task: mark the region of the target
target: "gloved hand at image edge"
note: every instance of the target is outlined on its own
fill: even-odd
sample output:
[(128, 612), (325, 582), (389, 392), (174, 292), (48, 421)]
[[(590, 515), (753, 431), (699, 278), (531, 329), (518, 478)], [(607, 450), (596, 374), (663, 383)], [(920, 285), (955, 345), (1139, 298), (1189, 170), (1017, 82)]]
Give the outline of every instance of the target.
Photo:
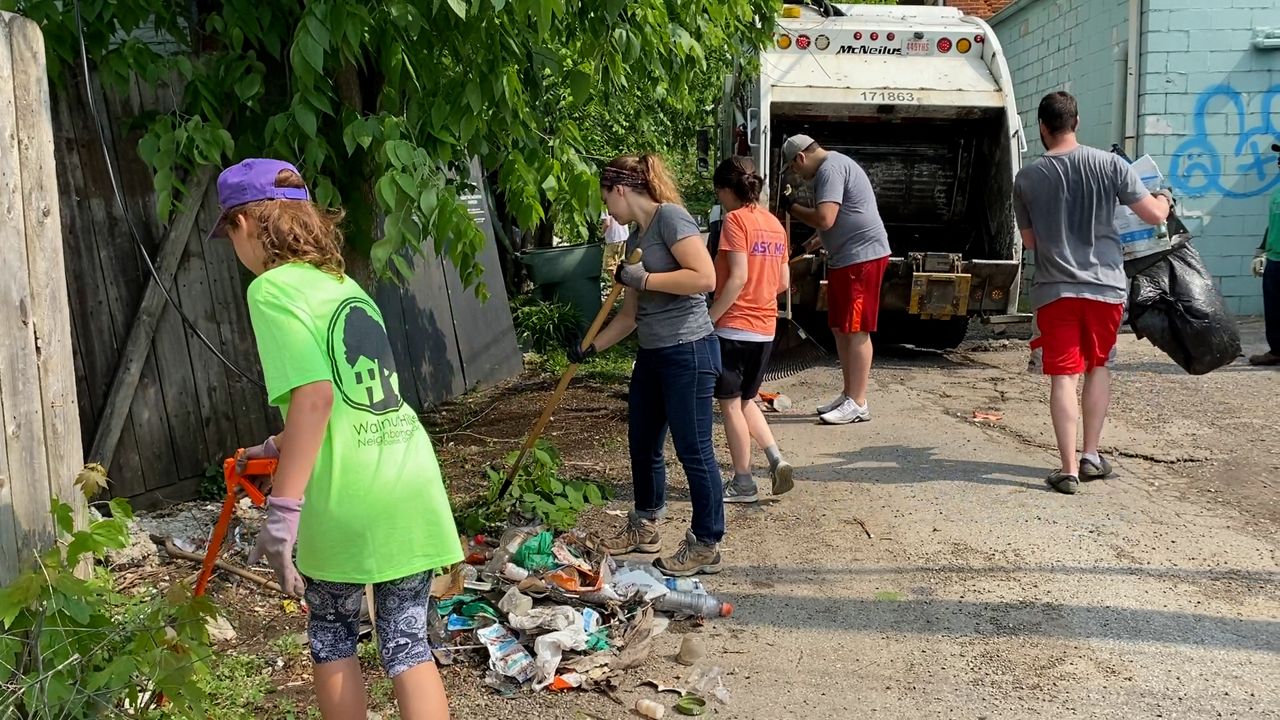
[(255, 545), (248, 558), (250, 566), (264, 559), (274, 572), (278, 582), (285, 594), (295, 597), (302, 597), (306, 585), (293, 563), (293, 550), (297, 538), (298, 526), (303, 500), (273, 497), (267, 498), (267, 518), (259, 532)]

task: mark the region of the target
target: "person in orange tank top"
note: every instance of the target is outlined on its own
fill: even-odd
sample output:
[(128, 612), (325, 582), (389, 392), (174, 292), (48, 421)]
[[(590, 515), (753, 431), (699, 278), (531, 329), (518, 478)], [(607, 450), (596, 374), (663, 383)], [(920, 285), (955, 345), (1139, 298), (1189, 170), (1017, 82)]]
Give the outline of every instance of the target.
[(719, 164), (713, 176), (717, 199), (726, 213), (715, 263), (717, 282), (710, 313), (721, 348), (722, 371), (716, 386), (715, 396), (720, 402), (735, 476), (724, 486), (724, 501), (736, 503), (756, 502), (759, 494), (751, 472), (751, 442), (753, 438), (765, 452), (769, 462), (773, 495), (783, 494), (794, 487), (792, 467), (781, 455), (761, 409), (754, 402), (764, 378), (776, 329), (777, 297), (789, 284), (788, 241), (785, 230), (775, 216), (759, 204), (763, 181), (750, 158), (732, 156)]

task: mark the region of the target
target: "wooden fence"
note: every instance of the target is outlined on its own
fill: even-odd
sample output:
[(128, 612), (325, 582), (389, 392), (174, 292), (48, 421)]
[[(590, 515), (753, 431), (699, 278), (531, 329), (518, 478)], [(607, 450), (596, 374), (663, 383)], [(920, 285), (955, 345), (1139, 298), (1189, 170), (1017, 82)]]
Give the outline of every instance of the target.
[(54, 495), (73, 506), (79, 519), (84, 519), (84, 501), (72, 483), (82, 463), (82, 454), (63, 251), (44, 47), (40, 29), (33, 21), (0, 11), (0, 431), (0, 586), (14, 577), (19, 566), (54, 540), (49, 498)]
[[(255, 378), (262, 376), (243, 295), (249, 278), (226, 241), (203, 242), (218, 212), (210, 175), (187, 180), (189, 188), (207, 184), (204, 203), (176, 215), (168, 227), (161, 226), (154, 211), (151, 174), (135, 152), (141, 129), (133, 119), (172, 108), (178, 90), (136, 82), (124, 93), (104, 92), (95, 80), (88, 89), (78, 75), (54, 90), (54, 137), (59, 165), (58, 178), (75, 350), (75, 374), (82, 436), (93, 439), (90, 458), (109, 456), (110, 492), (144, 507), (194, 497), (208, 469), (238, 447), (255, 444), (280, 427), (280, 418), (259, 387), (222, 364), (184, 325), (151, 278), (114, 195), (102, 147), (87, 100), (90, 91), (106, 128), (106, 146), (118, 169), (129, 214), (170, 293), (195, 325), (225, 356)], [(419, 411), (469, 389), (513, 376), (522, 369), (492, 235), (486, 224), (485, 281), (493, 296), (483, 306), (460, 283), (452, 266), (436, 259), (416, 261), (417, 274), (406, 287), (380, 286), (370, 292), (382, 307), (401, 374), (402, 394)], [(480, 220), (487, 218), (489, 200), (482, 194), (472, 200)]]

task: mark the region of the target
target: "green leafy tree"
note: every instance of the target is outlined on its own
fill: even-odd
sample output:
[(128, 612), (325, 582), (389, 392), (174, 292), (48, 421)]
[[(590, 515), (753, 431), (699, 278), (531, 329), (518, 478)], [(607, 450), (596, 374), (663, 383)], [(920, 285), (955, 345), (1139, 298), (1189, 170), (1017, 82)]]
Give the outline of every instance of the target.
[[(460, 198), (471, 189), (470, 160), (477, 157), (492, 174), (506, 212), (526, 231), (539, 227), (552, 211), (593, 223), (600, 212), (595, 173), (601, 135), (613, 137), (608, 150), (634, 149), (616, 134), (629, 128), (640, 146), (665, 128), (664, 113), (680, 119), (704, 110), (706, 86), (721, 83), (707, 55), (757, 47), (769, 39), (777, 0), (311, 0), (303, 4), (293, 0), (81, 0), (88, 54), (106, 80), (119, 82), (135, 73), (147, 84), (172, 83), (181, 90), (176, 111), (151, 118), (137, 150), (154, 171), (159, 214), (164, 221), (185, 197), (184, 181), (196, 168), (263, 153), (297, 160), (321, 203), (345, 205), (350, 216), (349, 245), (368, 253), (375, 270), (409, 272), (401, 252), (432, 250), (450, 258), (467, 284), (477, 286), (482, 236)], [(28, 15), (44, 26), (54, 77), (78, 60), (75, 17), (68, 0), (0, 0), (0, 7)]]

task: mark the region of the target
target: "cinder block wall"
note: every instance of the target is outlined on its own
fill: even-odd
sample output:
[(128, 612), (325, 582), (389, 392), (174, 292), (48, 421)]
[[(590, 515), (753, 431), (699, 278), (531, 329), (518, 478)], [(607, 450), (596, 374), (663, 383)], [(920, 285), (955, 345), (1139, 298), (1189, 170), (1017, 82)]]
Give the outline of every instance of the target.
[(1207, 0), (1192, 7), (1184, 0), (1147, 0), (1140, 84), (1139, 148), (1157, 159), (1182, 203), (1181, 213), (1198, 239), (1196, 244), (1234, 313), (1245, 315), (1261, 314), (1261, 282), (1252, 276), (1249, 266), (1266, 226), (1268, 198), (1280, 185), (1280, 171), (1270, 144), (1280, 142), (1280, 50), (1263, 51), (1251, 48), (1254, 27), (1280, 28), (1280, 5), (1274, 0)]

